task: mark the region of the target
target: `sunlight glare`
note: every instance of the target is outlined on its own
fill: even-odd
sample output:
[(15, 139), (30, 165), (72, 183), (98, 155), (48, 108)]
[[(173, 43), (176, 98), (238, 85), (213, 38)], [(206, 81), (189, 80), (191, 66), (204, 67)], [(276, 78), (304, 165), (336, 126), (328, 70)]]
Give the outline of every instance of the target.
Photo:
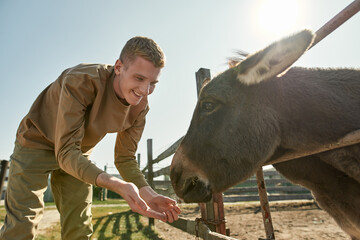
[(298, 0), (262, 0), (259, 5), (258, 12), (258, 23), (262, 30), (266, 31), (268, 34), (277, 35), (282, 35), (292, 30), (295, 26), (298, 20)]

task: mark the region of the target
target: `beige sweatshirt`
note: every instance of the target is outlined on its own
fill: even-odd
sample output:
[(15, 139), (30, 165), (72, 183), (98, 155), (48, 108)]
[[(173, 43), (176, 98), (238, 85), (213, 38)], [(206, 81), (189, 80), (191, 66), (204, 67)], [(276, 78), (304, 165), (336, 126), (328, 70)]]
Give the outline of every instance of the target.
[(149, 109), (146, 97), (137, 106), (126, 106), (117, 98), (113, 86), (115, 74), (111, 65), (89, 64), (80, 64), (63, 72), (58, 79), (47, 87), (38, 97), (33, 104), (29, 112), (20, 123), (17, 134), (17, 142), (26, 147), (54, 151), (56, 158), (61, 169), (83, 181), (94, 184), (97, 177), (103, 171), (90, 162), (87, 157), (95, 145), (108, 133), (118, 133), (115, 145), (115, 165), (124, 180), (132, 182), (139, 187), (146, 186), (147, 182), (138, 167), (135, 157), (135, 153), (145, 125), (145, 116)]

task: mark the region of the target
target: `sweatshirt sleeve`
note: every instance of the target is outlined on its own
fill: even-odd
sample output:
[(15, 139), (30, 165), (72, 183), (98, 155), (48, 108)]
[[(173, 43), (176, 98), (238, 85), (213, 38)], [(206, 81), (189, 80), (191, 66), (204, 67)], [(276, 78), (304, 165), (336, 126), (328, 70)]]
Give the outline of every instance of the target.
[(93, 84), (85, 77), (87, 75), (75, 76), (68, 73), (59, 77), (63, 77), (59, 99), (59, 104), (56, 122), (55, 137), (55, 154), (60, 168), (71, 175), (81, 180), (94, 185), (98, 175), (103, 172), (84, 156), (81, 150), (81, 144), (85, 131), (85, 117), (88, 107), (91, 107), (92, 102), (95, 97)]
[(140, 170), (138, 164), (136, 160), (135, 155), (137, 148), (138, 143), (140, 140), (145, 124), (145, 117), (148, 110), (147, 106), (146, 109), (139, 114), (139, 116), (133, 125), (133, 126), (126, 130), (117, 134), (116, 142), (115, 147), (115, 165), (120, 174), (125, 181), (132, 182), (139, 188), (149, 185), (146, 180), (144, 176)]

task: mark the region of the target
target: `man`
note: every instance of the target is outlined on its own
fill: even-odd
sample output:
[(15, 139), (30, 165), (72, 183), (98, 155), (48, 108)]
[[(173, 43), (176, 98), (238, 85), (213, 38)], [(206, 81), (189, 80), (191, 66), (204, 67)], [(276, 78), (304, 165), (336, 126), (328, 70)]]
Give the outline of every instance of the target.
[[(51, 172), (51, 182), (54, 199), (61, 216), (62, 239), (89, 239), (92, 233), (91, 214), (92, 184), (109, 189), (121, 195), (128, 203), (132, 210), (146, 216), (170, 222), (177, 220), (180, 210), (174, 200), (155, 193), (148, 185), (138, 167), (135, 157), (136, 149), (145, 125), (145, 116), (149, 109), (146, 97), (153, 92), (161, 70), (164, 66), (165, 58), (161, 49), (153, 40), (143, 37), (134, 37), (127, 42), (114, 66), (97, 64), (82, 64), (66, 70), (38, 96), (31, 108), (20, 124), (17, 134), (15, 146), (11, 159), (9, 178), (5, 202), (6, 214), (4, 225), (0, 232), (0, 239), (34, 239), (37, 226), (44, 210), (43, 194), (46, 190), (48, 177)], [(117, 131), (115, 147), (115, 164), (124, 180), (113, 177), (95, 166), (88, 159), (91, 150), (106, 134)]]

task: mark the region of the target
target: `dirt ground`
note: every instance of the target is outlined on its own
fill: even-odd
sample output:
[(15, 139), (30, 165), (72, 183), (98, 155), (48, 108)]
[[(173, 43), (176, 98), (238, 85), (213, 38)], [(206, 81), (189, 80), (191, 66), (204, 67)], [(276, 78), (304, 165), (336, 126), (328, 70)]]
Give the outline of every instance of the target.
[[(275, 235), (275, 239), (280, 240), (298, 239), (307, 240), (335, 240), (350, 239), (337, 225), (333, 219), (324, 211), (318, 208), (316, 204), (312, 201), (280, 201), (270, 203), (271, 213)], [(226, 227), (230, 229), (230, 236), (240, 240), (258, 240), (258, 238), (265, 238), (262, 216), (258, 202), (242, 203), (225, 204), (225, 209)], [(161, 238), (165, 240), (193, 240), (196, 236), (184, 232), (160, 221), (155, 220), (155, 227)], [(59, 216), (56, 209), (45, 209), (45, 213), (39, 225), (39, 229), (40, 233), (44, 231), (59, 220)], [(194, 204), (190, 205), (179, 205), (182, 209), (181, 217), (193, 220), (200, 215), (199, 207)]]
[[(285, 201), (280, 202), (270, 202), (271, 213), (276, 240), (302, 239), (305, 240), (333, 240), (350, 239), (337, 225), (333, 219), (324, 211), (318, 208), (316, 204), (312, 201)], [(258, 238), (265, 238), (265, 233), (259, 203), (252, 203), (225, 204), (225, 209), (226, 227), (230, 229), (230, 236), (237, 239), (246, 240), (258, 240)], [(164, 240), (173, 240), (178, 239), (185, 240), (189, 239), (194, 240), (194, 236), (177, 229), (159, 221), (156, 221), (155, 226), (157, 231)], [(182, 217), (194, 220), (196, 217), (200, 217), (200, 213), (198, 208), (195, 204), (191, 209), (183, 208)]]

